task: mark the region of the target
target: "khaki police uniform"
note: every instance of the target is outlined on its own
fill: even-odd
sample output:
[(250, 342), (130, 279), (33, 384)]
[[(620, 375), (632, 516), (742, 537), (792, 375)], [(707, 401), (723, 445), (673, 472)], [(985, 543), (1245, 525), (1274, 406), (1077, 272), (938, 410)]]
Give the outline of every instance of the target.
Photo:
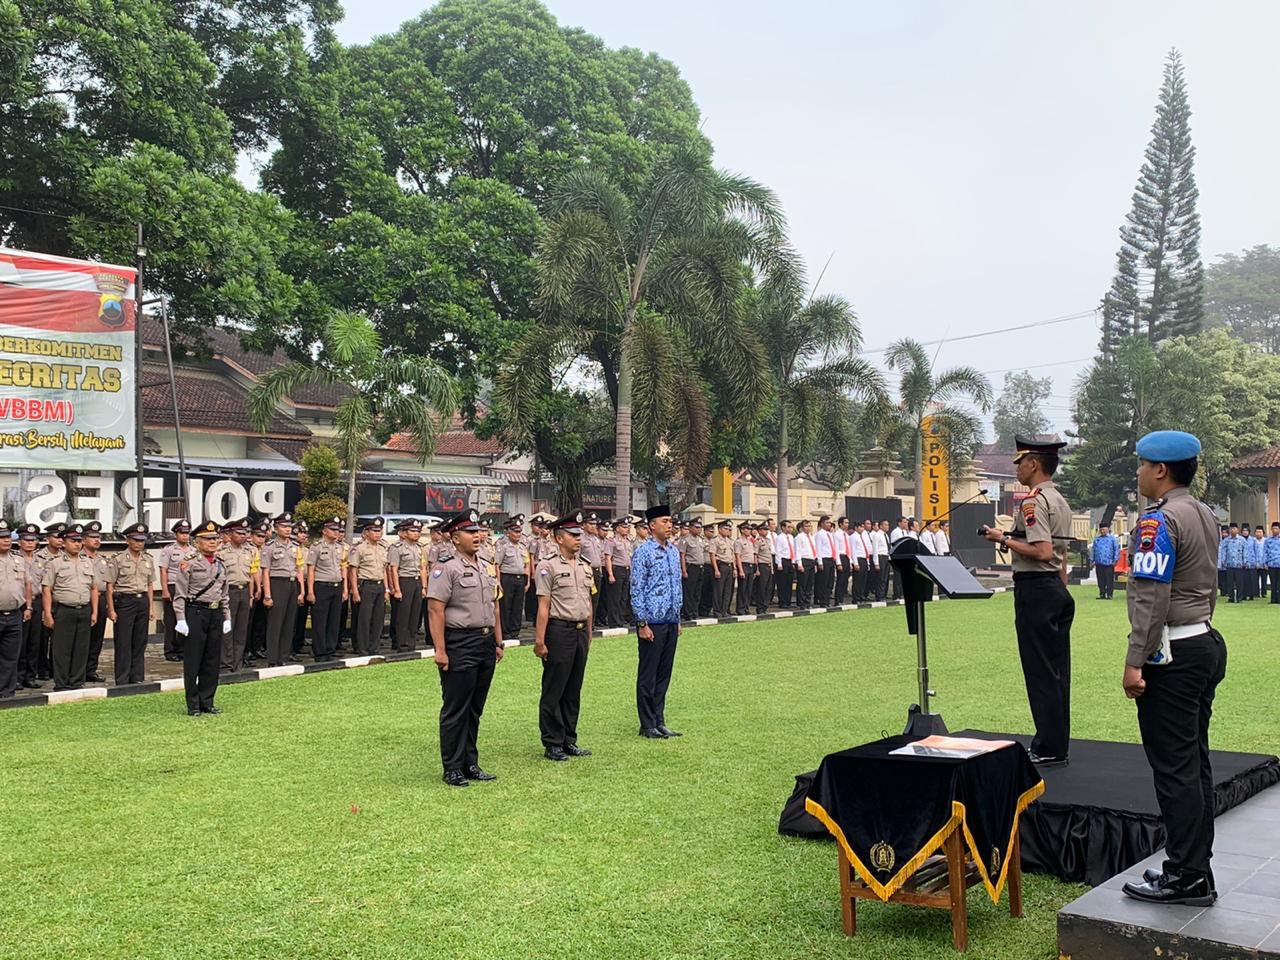
[[(100, 656), (105, 636), (105, 631), (108, 620), (107, 615), (107, 581), (109, 560), (100, 550), (91, 555), (86, 547), (82, 553), (90, 559), (94, 572), (95, 585), (97, 590), (96, 620), (91, 627), (86, 672), (86, 680), (97, 678), (96, 682), (101, 682), (99, 671)], [(100, 529), (93, 530), (100, 535)]]
[[(188, 711), (211, 712), (218, 683), (223, 637), (230, 632), (232, 620), (229, 604), (229, 588), (225, 565), (215, 554), (208, 558), (197, 549), (197, 556), (180, 564), (176, 581), (174, 612), (179, 622), (186, 621), (188, 630), (184, 652), (184, 689)], [(210, 523), (206, 526), (216, 533), (217, 525)]]
[(336, 656), (339, 641), (342, 599), (347, 572), (347, 546), (340, 540), (331, 541), (323, 539), (310, 547), (307, 557), (308, 577), (314, 577), (314, 599), (312, 607), (313, 633), (313, 652), (318, 661), (328, 661)]
[(764, 614), (772, 600), (774, 563), (772, 549), (772, 544), (768, 530), (758, 529), (755, 536), (756, 571), (754, 597), (758, 614)]
[(424, 599), (422, 574), (425, 561), (424, 550), (421, 543), (403, 539), (390, 545), (387, 551), (387, 561), (391, 580), (398, 588), (400, 596), (392, 598), (393, 650), (405, 652), (416, 649), (417, 624), (421, 621)]
[[(729, 617), (736, 573), (733, 562), (735, 553), (734, 539), (717, 535), (709, 544), (709, 550), (712, 560), (712, 574), (714, 585), (713, 614), (718, 617)], [(719, 577), (715, 576), (718, 571)]]
[[(21, 686), (31, 688), (39, 686), (37, 680), (44, 633), (42, 587), (44, 562), (39, 559), (39, 550), (34, 550), (29, 554), (21, 549), (20, 544), (13, 548), (13, 553), (20, 553), (26, 566), (27, 577), (32, 587), (31, 617), (23, 623), (23, 643), (18, 666), (18, 681)], [(33, 526), (27, 526), (27, 531), (33, 531)]]
[(272, 604), (268, 611), (266, 634), (267, 658), (269, 666), (281, 666), (292, 653), (301, 586), (301, 576), (305, 569), (305, 550), (291, 539), (283, 540), (277, 535), (263, 546), (261, 553), (262, 576), (268, 580)]
[(55, 690), (83, 687), (86, 675), (90, 628), (96, 592), (93, 564), (83, 553), (73, 558), (63, 553), (53, 558), (45, 568), (43, 586), (50, 590), (54, 623), (52, 639), (52, 661)]
[(156, 562), (144, 548), (137, 556), (127, 549), (112, 558), (108, 570), (108, 585), (110, 606), (116, 613), (113, 635), (116, 685), (144, 682), (146, 645), (151, 622), (152, 585), (156, 577)]
[(449, 664), (439, 669), (442, 693), (439, 732), (442, 766), (447, 776), (451, 772), (471, 773), (478, 769), (478, 729), (497, 660), (497, 647), (500, 641), (497, 629), (499, 584), (492, 565), (478, 555), (473, 558), (442, 550), (428, 577), (427, 602), (443, 605), (444, 628), (441, 645)]
[(376, 654), (379, 648), (385, 614), (387, 547), (380, 543), (371, 543), (366, 539), (362, 539), (348, 553), (348, 566), (355, 578), (355, 589), (358, 593), (359, 601), (357, 605), (355, 647), (357, 653), (364, 655)]
[(174, 612), (172, 599), (174, 590), (173, 586), (180, 564), (194, 556), (196, 551), (194, 545), (189, 542), (185, 545), (180, 544), (175, 541), (162, 549), (159, 554), (159, 565), (164, 574), (163, 582), (168, 584), (169, 599), (162, 601), (164, 636), (164, 654), (167, 660), (177, 661), (182, 659), (185, 638), (177, 634), (174, 628), (177, 619)]
[(523, 623), (531, 558), (528, 544), (523, 539), (515, 543), (505, 534), (495, 547), (495, 558), (502, 590), (501, 613), (504, 639), (518, 639)]
[(541, 740), (546, 749), (565, 749), (576, 744), (581, 692), (590, 643), (593, 597), (596, 591), (593, 568), (586, 558), (579, 556), (569, 559), (558, 549), (555, 555), (540, 560), (535, 575), (536, 590), (539, 598), (549, 597), (548, 617), (543, 638), (547, 653), (544, 659), (539, 714)]
[(702, 615), (701, 600), (704, 590), (705, 578), (710, 576), (708, 547), (699, 527), (697, 534), (692, 532), (683, 539), (682, 553), (687, 574), (683, 592), (684, 598), (683, 619), (692, 620)]
[(36, 551), (31, 565), (34, 569), (33, 584), (33, 594), (39, 597), (33, 596), (33, 625), (39, 617), (37, 628), (33, 631), (34, 647), (30, 677), (43, 680), (53, 677), (52, 659), (52, 628), (46, 627), (43, 622), (44, 605), (42, 587), (45, 571), (49, 563), (55, 558), (62, 555), (62, 550), (54, 550), (46, 545)]
[(609, 592), (608, 619), (609, 625), (616, 627), (625, 627), (634, 621), (630, 601), (630, 583), (632, 556), (636, 545), (634, 541), (616, 531), (614, 537), (604, 543), (604, 555), (607, 559), (614, 578), (608, 585)]
[[(28, 579), (27, 562), (17, 547), (12, 547), (0, 556), (0, 699), (14, 697), (18, 686), (18, 664), (22, 653), (24, 633), (24, 618), (31, 606), (30, 583)], [(9, 540), (10, 534), (7, 525), (0, 525), (0, 535)]]
[(736, 614), (741, 615), (750, 614), (750, 603), (754, 594), (757, 554), (754, 539), (748, 534), (740, 533), (738, 538), (733, 541), (733, 552), (741, 570), (741, 576), (737, 578)]
[(257, 550), (247, 541), (238, 547), (228, 543), (221, 546), (216, 554), (223, 564), (227, 575), (232, 631), (224, 639), (222, 646), (221, 669), (225, 672), (236, 672), (243, 661), (248, 636), (252, 609), (251, 605), (252, 581), (257, 571)]

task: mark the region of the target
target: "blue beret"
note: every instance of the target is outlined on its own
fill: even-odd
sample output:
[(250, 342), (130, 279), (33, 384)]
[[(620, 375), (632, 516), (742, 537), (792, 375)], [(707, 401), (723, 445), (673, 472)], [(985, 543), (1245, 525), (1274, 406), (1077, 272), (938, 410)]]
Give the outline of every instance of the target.
[(1198, 438), (1187, 432), (1166, 430), (1148, 433), (1137, 442), (1135, 449), (1137, 456), (1150, 462), (1167, 463), (1189, 460), (1198, 457), (1201, 451), (1201, 444)]

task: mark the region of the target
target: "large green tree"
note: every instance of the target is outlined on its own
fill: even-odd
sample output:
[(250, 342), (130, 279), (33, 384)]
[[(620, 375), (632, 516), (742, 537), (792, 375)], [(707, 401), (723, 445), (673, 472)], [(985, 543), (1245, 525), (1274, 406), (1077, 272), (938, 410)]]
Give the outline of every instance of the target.
[(1048, 377), (1038, 378), (1026, 371), (1006, 373), (1002, 389), (994, 404), (992, 424), (996, 435), (996, 442), (1002, 450), (1013, 451), (1015, 436), (1033, 437), (1047, 432), (1051, 424), (1043, 409), (1043, 403), (1052, 394), (1052, 379)]
[(1234, 336), (1271, 354), (1280, 354), (1280, 249), (1259, 244), (1238, 255), (1224, 254), (1208, 268), (1206, 276), (1206, 310), (1209, 325), (1223, 327)]
[(1193, 169), (1195, 153), (1190, 130), (1190, 110), (1181, 55), (1173, 49), (1168, 55), (1151, 135), (1132, 200), (1132, 207), (1121, 230), (1121, 242), (1114, 279), (1102, 303), (1103, 321), (1102, 352), (1109, 355), (1125, 337), (1143, 336), (1155, 343), (1170, 336), (1195, 334), (1203, 325), (1203, 268), (1199, 254), (1200, 224), (1196, 206), (1198, 195)]

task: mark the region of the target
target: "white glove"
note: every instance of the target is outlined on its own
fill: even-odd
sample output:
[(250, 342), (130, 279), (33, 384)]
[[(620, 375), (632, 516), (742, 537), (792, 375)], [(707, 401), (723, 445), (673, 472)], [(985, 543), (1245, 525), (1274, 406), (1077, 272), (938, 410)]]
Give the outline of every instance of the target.
[(175, 631), (179, 634), (185, 636), (189, 635), (189, 628), (187, 623), (184, 619), (176, 622), (175, 627)]
[(231, 621), (224, 620), (223, 627), (223, 634), (230, 634), (232, 627)]

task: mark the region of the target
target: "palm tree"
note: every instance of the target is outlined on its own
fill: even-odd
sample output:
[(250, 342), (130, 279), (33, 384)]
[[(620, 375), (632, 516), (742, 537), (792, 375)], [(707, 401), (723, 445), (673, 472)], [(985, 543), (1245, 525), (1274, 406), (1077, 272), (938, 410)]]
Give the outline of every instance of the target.
[(525, 371), (559, 360), (565, 368), (582, 359), (599, 368), (615, 414), (615, 501), (618, 514), (630, 511), (633, 437), (642, 443), (641, 458), (652, 458), (660, 441), (672, 445), (687, 475), (705, 472), (710, 446), (707, 394), (682, 350), (717, 358), (735, 395), (728, 407), (754, 417), (768, 400), (768, 385), (751, 353), (756, 343), (740, 312), (740, 297), (750, 266), (763, 269), (780, 246), (784, 221), (773, 193), (753, 181), (713, 169), (702, 155), (678, 149), (658, 163), (634, 200), (591, 167), (567, 174), (552, 194), (548, 224), (537, 248), (542, 324), (518, 344), (496, 386), (512, 421), (528, 423), (538, 395)]
[(776, 454), (778, 521), (787, 519), (789, 470), (797, 455), (808, 458), (816, 449), (836, 470), (837, 477), (851, 480), (855, 467), (856, 447), (854, 398), (881, 406), (888, 402), (882, 374), (863, 359), (854, 355), (861, 345), (861, 331), (851, 304), (843, 296), (806, 294), (802, 266), (786, 257), (762, 282), (754, 302), (753, 323), (763, 343), (779, 397)]
[(924, 514), (924, 476), (921, 467), (925, 418), (930, 417), (950, 456), (950, 463), (954, 466), (962, 455), (968, 456), (980, 440), (985, 429), (983, 420), (956, 402), (968, 399), (984, 413), (991, 409), (992, 387), (986, 376), (973, 367), (960, 366), (935, 374), (932, 361), (923, 345), (909, 337), (893, 342), (886, 353), (886, 362), (890, 369), (899, 371), (899, 401), (885, 419), (885, 446), (903, 451), (903, 462), (915, 471), (915, 516)]
[(251, 423), (256, 430), (265, 430), (283, 400), (300, 389), (312, 386), (338, 387), (346, 394), (335, 409), (336, 449), (349, 471), (347, 498), (347, 530), (354, 530), (357, 473), (364, 456), (376, 440), (383, 442), (393, 431), (408, 430), (423, 465), (429, 459), (440, 431), (458, 406), (458, 390), (455, 378), (432, 360), (408, 355), (397, 349), (385, 349), (371, 320), (359, 313), (337, 312), (326, 323), (317, 358), (311, 362), (293, 361), (265, 373), (250, 391), (249, 403)]

